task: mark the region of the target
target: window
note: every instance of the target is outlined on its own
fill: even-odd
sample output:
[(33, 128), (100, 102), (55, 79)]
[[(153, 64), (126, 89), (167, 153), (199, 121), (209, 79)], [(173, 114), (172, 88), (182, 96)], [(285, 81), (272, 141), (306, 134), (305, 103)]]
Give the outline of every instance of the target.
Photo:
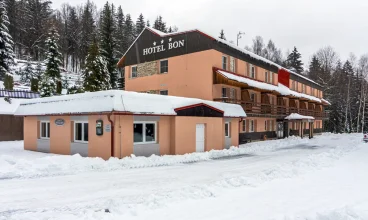
[(243, 119), (242, 124), (242, 131), (245, 132), (246, 130), (246, 121), (247, 120)]
[(168, 90), (161, 90), (160, 93), (160, 95), (168, 95)]
[(263, 130), (267, 131), (268, 129), (268, 121), (266, 119), (265, 124), (265, 129)]
[(265, 72), (265, 82), (268, 83), (269, 75), (268, 77), (268, 72)]
[(168, 60), (161, 60), (160, 63), (160, 71), (161, 75), (163, 73), (168, 73)]
[(227, 70), (227, 56), (222, 56), (222, 69)]
[(250, 76), (251, 78), (255, 78), (255, 68), (251, 63), (250, 65)]
[(74, 142), (88, 142), (88, 122), (74, 122)]
[(230, 137), (230, 129), (231, 131), (230, 125), (231, 123), (230, 122), (226, 122), (225, 125), (225, 137)]
[(273, 74), (274, 73), (270, 72), (270, 83), (273, 84)]
[(49, 139), (50, 137), (50, 122), (48, 121), (41, 121), (40, 124), (40, 138), (43, 139)]
[(223, 87), (222, 90), (222, 98), (226, 98), (227, 96), (227, 89)]
[(134, 143), (156, 143), (156, 122), (134, 122), (133, 128), (134, 134)]
[(132, 78), (136, 78), (137, 76), (137, 66), (132, 66), (131, 69), (131, 76)]
[(236, 72), (236, 67), (235, 58), (234, 57), (230, 57), (230, 71), (235, 72)]
[(230, 122), (226, 122), (225, 125), (225, 137), (230, 137)]
[(256, 94), (255, 93), (251, 93), (250, 96), (251, 101), (255, 103), (256, 103)]
[(295, 82), (295, 87), (296, 85), (295, 91), (299, 91), (298, 88), (298, 82)]
[(236, 89), (232, 88), (230, 90), (230, 99), (235, 99), (235, 90)]
[(249, 132), (254, 132), (254, 120), (250, 120), (249, 123)]

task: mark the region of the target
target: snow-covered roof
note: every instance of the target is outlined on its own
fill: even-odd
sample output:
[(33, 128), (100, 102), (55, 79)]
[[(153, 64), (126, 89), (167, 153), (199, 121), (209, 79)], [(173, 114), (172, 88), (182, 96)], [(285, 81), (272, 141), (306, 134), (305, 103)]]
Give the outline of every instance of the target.
[(258, 88), (263, 90), (274, 91), (286, 96), (292, 96), (300, 98), (304, 98), (321, 103), (322, 102), (319, 98), (309, 95), (302, 93), (297, 92), (292, 90), (285, 86), (279, 83), (278, 82), (278, 86), (255, 80), (243, 76), (239, 76), (222, 70), (217, 70), (218, 73), (227, 78), (238, 82), (244, 83), (252, 87)]
[[(262, 61), (265, 63), (275, 66), (279, 69), (284, 69), (293, 74), (308, 81), (317, 85), (320, 86), (319, 84), (312, 80), (293, 71), (279, 65), (267, 59), (247, 50), (238, 46), (227, 41), (211, 35), (199, 29), (192, 29), (171, 33), (164, 33), (160, 31), (150, 27), (146, 27), (141, 33), (146, 29), (160, 36), (160, 37), (164, 37), (173, 35), (177, 35), (185, 33), (197, 31), (212, 38), (217, 41), (243, 53), (250, 56), (255, 59)], [(132, 43), (132, 47), (133, 45), (140, 35), (136, 38), (136, 40)], [(130, 48), (130, 46), (127, 51), (127, 53)], [(126, 54), (125, 52), (124, 57)]]
[(219, 110), (223, 111), (225, 117), (247, 117), (243, 109), (240, 105), (209, 101), (199, 99), (160, 95), (143, 93), (131, 92), (119, 90), (110, 90), (104, 91), (51, 97), (26, 100), (21, 104), (15, 113), (15, 115), (45, 115), (68, 114), (76, 114), (93, 113), (110, 112), (114, 111), (132, 114), (172, 115), (176, 115), (175, 109), (198, 104), (205, 104)]
[(307, 120), (314, 120), (315, 118), (311, 116), (307, 116), (301, 115), (297, 113), (292, 113), (288, 116), (284, 118), (287, 120), (304, 120), (302, 119)]
[(2, 97), (1, 99), (0, 97), (0, 115), (13, 115), (19, 106), (22, 100), (23, 99), (10, 99), (10, 103), (8, 102)]

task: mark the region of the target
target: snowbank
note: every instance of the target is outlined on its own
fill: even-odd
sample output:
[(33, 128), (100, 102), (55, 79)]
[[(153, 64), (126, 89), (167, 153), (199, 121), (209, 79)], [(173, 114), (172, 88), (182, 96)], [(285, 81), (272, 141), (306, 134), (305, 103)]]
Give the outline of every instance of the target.
[(287, 120), (304, 120), (302, 119), (310, 120), (314, 120), (315, 118), (311, 116), (307, 116), (301, 115), (297, 113), (292, 113), (288, 116), (284, 118)]
[[(100, 158), (84, 158), (79, 155), (67, 156), (37, 153), (43, 157), (30, 160), (26, 158), (19, 158), (15, 153), (0, 155), (0, 179), (21, 178), (31, 178), (43, 176), (54, 176), (72, 174), (90, 171), (111, 171), (123, 169), (142, 168), (147, 167), (168, 166), (189, 163), (212, 160), (220, 158), (253, 154), (266, 151), (273, 151), (277, 149), (283, 148), (297, 144), (306, 144), (311, 141), (308, 139), (301, 139), (297, 137), (290, 137), (286, 139), (258, 142), (243, 145), (239, 148), (231, 147), (230, 149), (218, 150), (212, 150), (208, 152), (187, 154), (183, 155), (169, 155), (159, 156), (153, 155), (149, 157), (137, 157), (133, 155), (122, 159), (112, 158), (106, 161)], [(312, 142), (316, 142), (319, 139), (328, 139), (329, 133), (314, 139)], [(10, 142), (5, 142), (0, 144), (0, 149), (7, 146), (1, 146)], [(20, 145), (18, 151), (24, 152)]]

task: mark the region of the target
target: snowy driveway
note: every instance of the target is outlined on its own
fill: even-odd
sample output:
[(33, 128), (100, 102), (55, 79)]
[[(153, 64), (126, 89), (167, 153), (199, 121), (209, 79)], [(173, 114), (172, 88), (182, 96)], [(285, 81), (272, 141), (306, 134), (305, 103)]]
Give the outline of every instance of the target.
[(368, 144), (361, 144), (361, 135), (352, 135), (323, 135), (311, 140), (294, 138), (248, 144), (242, 148), (229, 151), (179, 156), (144, 158), (133, 158), (122, 160), (111, 160), (107, 162), (98, 159), (82, 158), (75, 156), (57, 156), (21, 150), (21, 142), (0, 142), (0, 219), (161, 219), (310, 219), (328, 220), (351, 219), (368, 219)]

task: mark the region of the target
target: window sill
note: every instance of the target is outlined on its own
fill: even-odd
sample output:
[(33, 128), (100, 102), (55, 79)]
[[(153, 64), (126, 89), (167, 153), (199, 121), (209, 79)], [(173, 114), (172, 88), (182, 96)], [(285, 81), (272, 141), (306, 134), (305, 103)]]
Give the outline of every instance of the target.
[(135, 145), (141, 145), (154, 144), (159, 144), (156, 142), (136, 142), (132, 144)]
[(50, 138), (38, 138), (38, 140), (50, 140)]
[(168, 74), (168, 72), (164, 72), (162, 73), (158, 73), (159, 75), (164, 74)]
[(75, 140), (71, 143), (77, 143), (84, 144), (88, 144), (88, 141), (79, 141)]

